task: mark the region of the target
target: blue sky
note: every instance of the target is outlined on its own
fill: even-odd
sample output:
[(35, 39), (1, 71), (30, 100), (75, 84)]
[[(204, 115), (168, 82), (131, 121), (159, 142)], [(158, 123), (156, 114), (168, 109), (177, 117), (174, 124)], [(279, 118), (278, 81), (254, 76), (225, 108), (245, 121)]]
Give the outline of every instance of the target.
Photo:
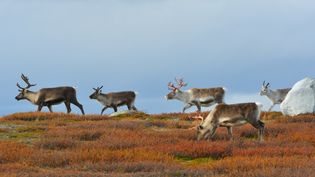
[[(168, 92), (166, 84), (177, 76), (182, 76), (189, 85), (186, 87), (206, 87), (223, 86), (227, 88), (226, 103), (232, 103), (250, 101), (258, 101), (263, 103), (266, 110), (271, 105), (265, 97), (260, 97), (258, 93), (263, 80), (269, 81), (272, 88), (290, 87), (297, 81), (307, 76), (314, 77), (315, 20), (314, 1), (308, 0), (238, 0), (111, 0), (106, 1), (94, 0), (89, 1), (77, 0), (1, 0), (0, 5), (0, 35), (1, 85), (0, 116), (16, 112), (37, 110), (35, 106), (25, 101), (17, 102), (14, 98), (18, 93), (15, 84), (20, 81), (20, 74), (24, 73), (29, 76), (30, 81), (38, 85), (30, 90), (37, 90), (41, 88), (67, 85), (76, 87), (79, 101), (83, 104), (87, 113), (99, 113), (102, 107), (94, 101), (88, 99), (93, 87), (104, 85), (104, 92), (112, 91), (133, 90), (140, 92), (135, 105), (141, 110), (152, 113), (181, 111), (182, 105), (179, 101), (167, 101), (163, 98)], [(54, 107), (54, 111), (66, 111), (64, 104)], [(72, 107), (75, 113), (79, 112), (78, 108)], [(105, 113), (112, 113), (111, 109)]]

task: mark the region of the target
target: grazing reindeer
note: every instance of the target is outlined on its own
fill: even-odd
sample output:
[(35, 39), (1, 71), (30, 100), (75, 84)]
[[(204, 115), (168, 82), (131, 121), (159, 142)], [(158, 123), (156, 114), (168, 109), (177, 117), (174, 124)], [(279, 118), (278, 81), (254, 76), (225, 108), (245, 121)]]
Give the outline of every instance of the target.
[(292, 88), (288, 88), (282, 89), (272, 90), (269, 88), (270, 84), (269, 83), (265, 84), (265, 81), (264, 81), (261, 88), (260, 94), (261, 96), (265, 95), (271, 100), (272, 104), (268, 111), (269, 112), (271, 111), (273, 107), (277, 104), (281, 104), (282, 102), (285, 98), (287, 94), (291, 89)]
[(226, 127), (228, 131), (229, 137), (231, 139), (233, 139), (232, 132), (232, 126), (239, 126), (244, 124), (249, 123), (257, 129), (259, 129), (259, 140), (263, 142), (264, 123), (260, 119), (260, 114), (262, 105), (257, 103), (242, 103), (240, 104), (233, 104), (229, 105), (225, 104), (220, 104), (216, 106), (202, 122), (197, 129), (197, 140), (213, 138), (218, 127)]
[(77, 100), (76, 95), (76, 90), (72, 87), (63, 87), (47, 88), (43, 88), (36, 92), (31, 91), (27, 90), (31, 87), (37, 85), (35, 84), (31, 84), (30, 85), (29, 80), (23, 73), (21, 77), (21, 78), (27, 85), (25, 88), (21, 87), (17, 82), (17, 87), (21, 89), (19, 89), (20, 94), (19, 94), (15, 97), (17, 101), (25, 99), (29, 101), (35, 105), (38, 105), (38, 110), (36, 111), (41, 111), (41, 110), (43, 106), (47, 106), (50, 112), (54, 112), (52, 110), (52, 105), (60, 104), (60, 103), (64, 102), (66, 106), (67, 110), (67, 114), (71, 112), (70, 102), (78, 107), (79, 107), (84, 116), (84, 112), (83, 107)]
[(171, 92), (166, 95), (166, 99), (168, 100), (175, 99), (182, 101), (185, 105), (182, 111), (184, 113), (186, 109), (187, 109), (194, 105), (197, 107), (199, 113), (201, 111), (201, 107), (209, 107), (216, 103), (223, 103), (225, 92), (224, 88), (220, 87), (214, 88), (193, 88), (186, 91), (181, 91), (180, 89), (188, 84), (184, 83), (183, 79), (179, 79), (175, 78), (175, 82), (176, 81), (178, 85), (176, 88), (173, 83), (169, 82), (168, 87)]
[(109, 93), (105, 94), (101, 93), (102, 91), (100, 90), (104, 87), (103, 86), (96, 88), (93, 88), (95, 92), (94, 93), (90, 95), (90, 99), (95, 99), (103, 105), (104, 105), (104, 107), (101, 112), (101, 116), (107, 108), (113, 108), (116, 113), (117, 111), (117, 107), (124, 105), (127, 105), (128, 109), (129, 110), (133, 110), (137, 111), (137, 109), (134, 105), (135, 100), (136, 96), (136, 93), (132, 91), (116, 92)]

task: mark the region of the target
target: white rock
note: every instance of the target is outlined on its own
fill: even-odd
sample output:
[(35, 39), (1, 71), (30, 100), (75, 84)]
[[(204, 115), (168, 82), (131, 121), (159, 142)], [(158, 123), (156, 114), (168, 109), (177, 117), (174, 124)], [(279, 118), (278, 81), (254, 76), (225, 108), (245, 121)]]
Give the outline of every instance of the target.
[(130, 115), (136, 113), (137, 113), (137, 111), (131, 110), (127, 110), (125, 111), (115, 112), (109, 115), (109, 117), (113, 117), (123, 115)]
[(298, 81), (288, 93), (285, 99), (280, 105), (281, 110), (284, 115), (288, 115), (292, 116), (301, 114), (310, 113), (315, 113), (315, 79), (309, 78), (308, 77), (304, 79), (299, 81)]

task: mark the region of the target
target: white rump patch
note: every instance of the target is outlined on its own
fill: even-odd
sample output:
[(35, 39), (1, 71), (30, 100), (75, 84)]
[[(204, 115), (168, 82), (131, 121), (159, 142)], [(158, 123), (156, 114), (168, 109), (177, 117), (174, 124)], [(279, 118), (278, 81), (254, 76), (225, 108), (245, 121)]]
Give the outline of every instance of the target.
[(131, 115), (137, 113), (138, 113), (138, 111), (132, 110), (125, 110), (127, 111), (123, 111), (115, 112), (109, 115), (109, 117), (113, 117), (123, 115)]

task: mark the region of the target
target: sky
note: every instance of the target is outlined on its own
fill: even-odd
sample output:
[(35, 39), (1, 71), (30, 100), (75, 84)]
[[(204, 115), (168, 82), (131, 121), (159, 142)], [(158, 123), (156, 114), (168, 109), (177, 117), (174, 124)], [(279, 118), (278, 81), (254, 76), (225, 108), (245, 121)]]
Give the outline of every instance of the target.
[[(0, 79), (1, 83), (0, 102), (0, 116), (17, 112), (34, 111), (38, 108), (27, 101), (17, 101), (13, 98), (18, 94), (16, 83), (24, 84), (20, 77), (21, 73), (27, 75), (32, 83), (38, 84), (29, 90), (37, 91), (41, 88), (61, 86), (73, 86), (77, 88), (78, 99), (84, 106), (87, 114), (99, 114), (103, 106), (87, 97), (93, 92), (92, 88), (103, 85), (103, 92), (133, 90), (139, 92), (135, 103), (139, 110), (149, 113), (180, 112), (183, 106), (180, 101), (168, 101), (163, 98), (168, 92), (167, 83), (177, 77), (183, 77), (188, 84), (187, 89), (194, 87), (200, 88), (222, 86), (227, 88), (225, 99), (227, 103), (235, 103), (253, 101), (263, 103), (265, 109), (269, 109), (270, 103), (266, 97), (259, 96), (261, 84), (265, 80), (271, 83), (271, 88), (282, 88), (291, 87), (298, 81), (306, 77), (314, 77), (315, 49), (315, 1), (306, 0), (181, 0), (75, 0), (0, 0), (0, 7)], [(66, 112), (64, 104), (52, 107), (56, 111)], [(79, 113), (79, 109), (72, 105), (73, 113)], [(106, 110), (107, 115), (113, 110)], [(280, 110), (278, 105), (274, 110)], [(196, 107), (189, 110), (194, 112)], [(126, 110), (122, 106), (119, 110)]]

